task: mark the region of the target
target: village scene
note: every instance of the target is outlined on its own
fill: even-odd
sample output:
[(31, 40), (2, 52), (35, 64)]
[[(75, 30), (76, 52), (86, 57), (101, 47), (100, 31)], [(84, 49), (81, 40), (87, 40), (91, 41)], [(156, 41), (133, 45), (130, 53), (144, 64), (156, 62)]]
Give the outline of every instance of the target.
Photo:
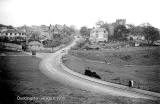
[(160, 104), (160, 28), (152, 25), (150, 21), (136, 25), (130, 23), (124, 18), (118, 18), (114, 20), (114, 22), (107, 21), (107, 17), (106, 20), (99, 19), (98, 18), (90, 28), (87, 24), (77, 28), (74, 24), (70, 25), (66, 24), (60, 24), (53, 23), (37, 25), (27, 25), (15, 26), (11, 24), (5, 24), (0, 22), (0, 97), (0, 104)]

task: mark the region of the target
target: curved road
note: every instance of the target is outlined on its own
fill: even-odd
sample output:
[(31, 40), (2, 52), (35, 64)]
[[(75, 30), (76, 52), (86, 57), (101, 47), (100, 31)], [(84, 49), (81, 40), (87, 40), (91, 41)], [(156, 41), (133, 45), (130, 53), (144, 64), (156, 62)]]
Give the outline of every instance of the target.
[(156, 100), (160, 100), (160, 93), (156, 93), (148, 91), (132, 88), (130, 88), (126, 86), (115, 84), (107, 82), (92, 78), (89, 77), (75, 72), (71, 70), (65, 66), (63, 64), (61, 61), (62, 56), (65, 54), (67, 54), (68, 50), (74, 45), (78, 39), (76, 38), (74, 42), (70, 45), (52, 54), (45, 57), (40, 64), (40, 70), (46, 75), (54, 80), (58, 81), (69, 86), (78, 88), (94, 92), (104, 94), (110, 94), (116, 96), (123, 96), (136, 98), (140, 98)]

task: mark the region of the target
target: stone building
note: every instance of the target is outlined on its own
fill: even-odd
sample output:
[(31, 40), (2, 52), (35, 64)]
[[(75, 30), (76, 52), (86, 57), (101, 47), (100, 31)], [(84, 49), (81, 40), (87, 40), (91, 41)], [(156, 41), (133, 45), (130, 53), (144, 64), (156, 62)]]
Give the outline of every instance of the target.
[(93, 28), (90, 33), (89, 41), (90, 40), (92, 42), (99, 42), (106, 41), (107, 43), (108, 39), (108, 31), (106, 29), (102, 28)]

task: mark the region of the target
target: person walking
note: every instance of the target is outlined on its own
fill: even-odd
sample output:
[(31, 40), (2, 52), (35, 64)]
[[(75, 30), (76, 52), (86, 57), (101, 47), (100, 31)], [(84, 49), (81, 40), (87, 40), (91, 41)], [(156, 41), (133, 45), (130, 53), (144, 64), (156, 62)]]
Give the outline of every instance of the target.
[(133, 80), (129, 80), (129, 87), (133, 87), (134, 81)]

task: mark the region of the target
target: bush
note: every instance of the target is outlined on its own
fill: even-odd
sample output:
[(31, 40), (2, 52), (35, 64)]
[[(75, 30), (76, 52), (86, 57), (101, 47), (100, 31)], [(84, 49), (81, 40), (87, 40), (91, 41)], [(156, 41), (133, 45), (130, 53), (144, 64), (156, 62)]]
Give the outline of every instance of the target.
[(84, 74), (91, 77), (98, 78), (96, 79), (101, 79), (101, 77), (95, 72), (89, 71), (91, 70), (86, 69)]
[(146, 40), (147, 40), (148, 45), (153, 45), (155, 41), (159, 39), (160, 35), (159, 30), (157, 28), (150, 26), (148, 26), (144, 28), (144, 31), (145, 35), (144, 35)]
[(82, 48), (86, 43), (84, 42), (77, 42), (76, 45), (71, 48), (71, 50), (77, 50)]
[(129, 61), (133, 58), (129, 55), (127, 55), (119, 54), (119, 55), (115, 54), (114, 56), (120, 58), (120, 59), (125, 61)]
[(27, 50), (27, 45), (26, 44), (22, 44), (22, 50), (25, 51)]
[(127, 61), (131, 59), (131, 56), (129, 55), (125, 55), (125, 56), (120, 59), (122, 59)]

